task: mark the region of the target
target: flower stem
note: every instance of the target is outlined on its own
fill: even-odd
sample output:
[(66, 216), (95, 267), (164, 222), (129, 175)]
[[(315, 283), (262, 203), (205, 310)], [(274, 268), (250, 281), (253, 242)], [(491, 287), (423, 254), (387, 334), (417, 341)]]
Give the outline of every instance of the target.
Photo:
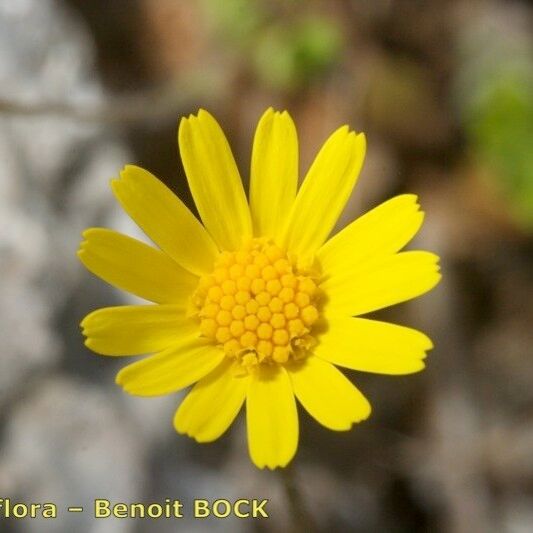
[(292, 523), (292, 533), (314, 533), (319, 531), (306, 506), (301, 493), (298, 487), (295, 471), (293, 466), (290, 465), (280, 470), (281, 477), (288, 503), (290, 516)]

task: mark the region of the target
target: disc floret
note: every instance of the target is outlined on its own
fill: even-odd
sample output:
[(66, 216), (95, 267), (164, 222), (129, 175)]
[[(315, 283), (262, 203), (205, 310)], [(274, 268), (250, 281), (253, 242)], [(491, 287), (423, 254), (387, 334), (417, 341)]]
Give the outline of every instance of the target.
[(319, 318), (320, 292), (315, 275), (297, 268), (280, 247), (264, 239), (252, 239), (241, 250), (234, 252), (223, 251), (217, 259), (212, 273), (201, 278), (192, 299), (194, 313), (199, 319), (201, 335), (219, 345), (229, 357), (237, 359), (245, 368), (250, 369), (260, 364), (282, 364), (291, 360), (303, 358), (314, 343), (313, 328)]

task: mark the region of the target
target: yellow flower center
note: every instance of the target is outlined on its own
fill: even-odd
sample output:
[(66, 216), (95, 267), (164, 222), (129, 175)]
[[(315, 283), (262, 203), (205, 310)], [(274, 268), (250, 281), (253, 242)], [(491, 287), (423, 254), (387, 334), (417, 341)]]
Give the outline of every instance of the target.
[(199, 317), (201, 334), (222, 347), (228, 357), (236, 358), (248, 370), (261, 363), (285, 363), (290, 360), (304, 357), (313, 343), (312, 329), (319, 317), (319, 306), (320, 292), (312, 275), (298, 270), (279, 246), (260, 239), (252, 239), (238, 252), (222, 252), (215, 263), (212, 274), (203, 276), (192, 298), (194, 312)]

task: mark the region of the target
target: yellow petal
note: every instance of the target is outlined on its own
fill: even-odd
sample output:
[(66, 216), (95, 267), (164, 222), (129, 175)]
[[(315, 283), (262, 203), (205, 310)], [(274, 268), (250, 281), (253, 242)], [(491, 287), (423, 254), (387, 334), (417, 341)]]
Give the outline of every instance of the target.
[(178, 342), (198, 335), (198, 325), (192, 320), (186, 317), (185, 305), (134, 305), (128, 306), (111, 307), (99, 309), (87, 315), (80, 324), (86, 337), (85, 345), (90, 349), (100, 354), (113, 356), (143, 354), (160, 351)]
[(181, 303), (188, 298), (196, 286), (198, 278), (193, 275), (178, 265), (164, 253), (149, 246), (137, 240), (105, 228), (90, 228), (82, 233), (85, 240), (81, 244), (78, 256), (87, 269), (110, 284), (116, 287), (156, 303)]
[(225, 357), (223, 351), (210, 344), (206, 344), (197, 340), (185, 342), (125, 367), (117, 374), (116, 381), (128, 393), (141, 396), (152, 396), (168, 394), (175, 392), (194, 383), (205, 376), (215, 368)]
[(197, 116), (182, 119), (179, 128), (179, 146), (184, 167), (191, 191), (203, 223), (221, 250), (234, 250), (240, 248), (242, 242), (252, 236), (250, 212), (238, 170), (228, 142), (216, 120), (204, 110), (200, 110)]
[(236, 417), (244, 402), (248, 385), (249, 376), (242, 376), (236, 377), (231, 360), (226, 359), (214, 370), (198, 382), (184, 400), (177, 411), (174, 418), (174, 425), (177, 432), (186, 434), (200, 442), (209, 442), (217, 439), (227, 430)]
[(295, 400), (290, 380), (285, 369), (280, 366), (261, 366), (252, 375), (248, 391), (246, 403), (247, 428), (249, 452), (252, 460), (257, 467), (262, 468), (267, 467), (271, 469), (286, 466), (291, 460), (296, 452), (298, 441), (298, 418)]
[(393, 305), (419, 296), (433, 288), (441, 278), (437, 263), (439, 258), (430, 252), (416, 251), (410, 251), (384, 257), (378, 257), (378, 261), (371, 261), (358, 271), (353, 272), (347, 271), (342, 274), (329, 277), (320, 285), (327, 297), (327, 312), (343, 315), (360, 315)]
[(342, 373), (329, 363), (317, 357), (309, 356), (302, 362), (288, 365), (289, 374), (293, 387), (295, 395), (309, 414), (321, 424), (329, 429), (341, 431), (350, 429), (353, 423), (359, 422), (365, 419), (370, 415), (371, 409), (369, 402), (362, 394)]
[(432, 348), (431, 340), (421, 332), (414, 329), (380, 321), (358, 318), (334, 316), (328, 318), (328, 330), (318, 338), (318, 344), (312, 349), (316, 355), (334, 364), (356, 370), (383, 374), (398, 375), (414, 373), (423, 369), (426, 352)]
[(270, 108), (263, 115), (258, 124), (254, 138), (251, 164), (250, 203), (254, 232), (255, 236), (266, 236), (271, 237), (278, 241), (296, 195), (298, 176), (298, 140), (295, 126), (290, 116), (286, 111), (279, 113)]
[(331, 135), (322, 148), (313, 163), (298, 193), (287, 222), (284, 238), (284, 243), (288, 250), (302, 258), (309, 258), (325, 242), (349, 198), (356, 181), (364, 159), (366, 143), (364, 135), (349, 131), (348, 126), (344, 126)]
[(404, 194), (395, 197), (383, 203), (357, 219), (325, 243), (317, 253), (322, 269), (330, 275), (342, 274), (348, 270), (352, 275), (370, 259), (374, 259), (379, 256), (389, 255), (397, 252), (411, 240), (420, 228), (423, 221), (423, 214), (419, 209), (416, 195)]
[(124, 168), (120, 175), (120, 179), (112, 180), (111, 184), (114, 194), (124, 209), (141, 228), (158, 246), (181, 266), (198, 275), (210, 273), (218, 252), (216, 246), (204, 227), (174, 193), (152, 174), (140, 167), (129, 165)]

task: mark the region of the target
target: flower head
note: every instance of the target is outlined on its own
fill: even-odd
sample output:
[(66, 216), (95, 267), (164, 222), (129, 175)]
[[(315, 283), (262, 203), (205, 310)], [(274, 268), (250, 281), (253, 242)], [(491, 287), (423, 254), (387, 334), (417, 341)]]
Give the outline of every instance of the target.
[(180, 121), (179, 146), (189, 184), (202, 224), (161, 181), (139, 167), (127, 166), (110, 185), (121, 206), (156, 244), (156, 248), (106, 228), (86, 229), (78, 256), (90, 271), (113, 285), (154, 303), (104, 308), (89, 314), (81, 323), (88, 347), (99, 354), (114, 356), (152, 354), (120, 370), (116, 381), (128, 393), (144, 396), (169, 394), (194, 384), (175, 414), (175, 429), (205, 443), (216, 439), (227, 430), (245, 403), (249, 449), (252, 460), (259, 468), (284, 466), (294, 457), (298, 441), (298, 418), (296, 400), (321, 424), (333, 430), (347, 430), (370, 415), (370, 403), (337, 367), (386, 374), (406, 374), (422, 370), (426, 351), (433, 347), (427, 336), (413, 329), (359, 316), (419, 296), (434, 287), (440, 279), (436, 255), (422, 251), (400, 252), (420, 228), (423, 218), (415, 195), (396, 196), (361, 217), (327, 240), (355, 185), (365, 154), (365, 137), (342, 126), (327, 139), (297, 192), (298, 145), (295, 127), (289, 115), (268, 109), (259, 122), (254, 139), (248, 203), (233, 155), (221, 128), (206, 110)]

